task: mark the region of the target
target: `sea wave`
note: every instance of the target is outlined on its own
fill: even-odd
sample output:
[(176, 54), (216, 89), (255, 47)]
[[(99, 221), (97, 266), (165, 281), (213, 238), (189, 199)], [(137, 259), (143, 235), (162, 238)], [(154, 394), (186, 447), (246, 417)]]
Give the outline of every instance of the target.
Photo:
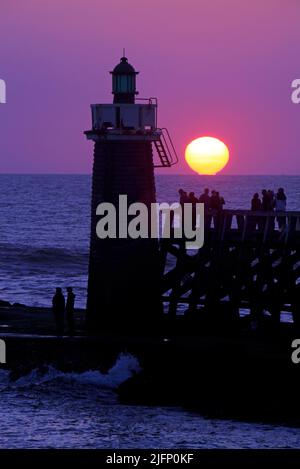
[(54, 266), (59, 267), (60, 265), (65, 267), (69, 266), (85, 267), (88, 263), (88, 249), (79, 249), (77, 246), (76, 249), (49, 247), (33, 247), (26, 245), (19, 245), (6, 243), (4, 244), (0, 244), (0, 263), (4, 264), (6, 268), (10, 265), (21, 264), (24, 266), (29, 265), (44, 267), (51, 265)]
[(109, 389), (115, 389), (123, 382), (141, 370), (139, 363), (136, 357), (130, 354), (121, 353), (112, 368), (106, 373), (102, 373), (97, 370), (89, 370), (80, 373), (74, 372), (63, 372), (50, 365), (35, 369), (14, 381), (10, 370), (0, 370), (0, 391), (4, 391), (16, 389), (21, 389), (35, 386), (39, 386), (47, 383), (58, 382), (69, 382)]

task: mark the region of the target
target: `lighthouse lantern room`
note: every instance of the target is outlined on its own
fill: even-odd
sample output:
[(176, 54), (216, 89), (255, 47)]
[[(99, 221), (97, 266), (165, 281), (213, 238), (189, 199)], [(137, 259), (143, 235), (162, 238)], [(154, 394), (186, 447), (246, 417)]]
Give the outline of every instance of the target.
[[(122, 57), (120, 62), (111, 73), (112, 75), (112, 94), (114, 95), (113, 104), (91, 104), (92, 118), (92, 130), (85, 132), (87, 138), (94, 141), (105, 140), (127, 140), (130, 135), (130, 140), (152, 141), (156, 150), (154, 167), (169, 167), (177, 163), (178, 159), (174, 145), (166, 128), (159, 128), (157, 125), (157, 98), (152, 98), (144, 99), (135, 97), (138, 93), (136, 90), (136, 77), (137, 73), (126, 57)], [(142, 102), (135, 103), (136, 99)]]

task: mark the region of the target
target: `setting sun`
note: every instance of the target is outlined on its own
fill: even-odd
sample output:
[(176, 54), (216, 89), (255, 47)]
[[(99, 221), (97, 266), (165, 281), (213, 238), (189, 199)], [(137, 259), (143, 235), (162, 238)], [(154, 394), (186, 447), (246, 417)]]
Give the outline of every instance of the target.
[(191, 168), (199, 174), (214, 175), (225, 167), (229, 159), (229, 151), (226, 145), (219, 139), (207, 136), (203, 136), (194, 140), (187, 145), (185, 152), (185, 157), (186, 161)]

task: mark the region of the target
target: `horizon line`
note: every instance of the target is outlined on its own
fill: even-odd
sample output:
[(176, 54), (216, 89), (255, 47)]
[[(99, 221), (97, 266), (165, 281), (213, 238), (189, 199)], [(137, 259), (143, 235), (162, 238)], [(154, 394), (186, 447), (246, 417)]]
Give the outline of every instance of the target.
[[(178, 176), (209, 177), (213, 178), (217, 176), (227, 177), (233, 177), (231, 176), (238, 177), (242, 176), (259, 177), (269, 176), (276, 177), (295, 177), (300, 176), (300, 172), (296, 174), (262, 173), (245, 173), (235, 174), (237, 173), (227, 174), (206, 175), (204, 174), (176, 173), (172, 173), (168, 174), (160, 173), (155, 174), (155, 176)], [(64, 175), (69, 176), (92, 176), (92, 173), (80, 172), (76, 173), (74, 172), (66, 173), (68, 172), (0, 172), (0, 176), (18, 175), (22, 175), (39, 176), (37, 175), (49, 176), (53, 175), (54, 176)]]

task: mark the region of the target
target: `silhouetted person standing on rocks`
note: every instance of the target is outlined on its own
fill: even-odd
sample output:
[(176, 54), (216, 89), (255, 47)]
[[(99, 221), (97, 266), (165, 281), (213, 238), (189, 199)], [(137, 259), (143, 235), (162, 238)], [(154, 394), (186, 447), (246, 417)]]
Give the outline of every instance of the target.
[(56, 325), (58, 335), (63, 335), (64, 329), (64, 319), (65, 303), (65, 299), (61, 288), (57, 287), (59, 288), (56, 288), (56, 292), (52, 299), (52, 308)]
[(67, 291), (66, 312), (66, 317), (69, 335), (73, 335), (74, 331), (74, 311), (75, 295), (71, 287), (67, 287)]

